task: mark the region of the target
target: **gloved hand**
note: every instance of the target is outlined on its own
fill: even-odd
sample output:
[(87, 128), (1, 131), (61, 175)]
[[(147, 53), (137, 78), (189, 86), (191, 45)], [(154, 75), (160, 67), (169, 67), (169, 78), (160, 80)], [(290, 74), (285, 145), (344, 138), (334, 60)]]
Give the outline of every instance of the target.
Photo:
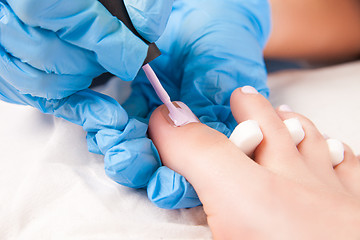
[[(1, 76), (21, 93), (51, 99), (59, 99), (70, 95), (89, 86), (93, 78), (106, 71), (110, 72), (124, 80), (132, 80), (140, 69), (147, 54), (148, 46), (131, 32), (121, 21), (111, 15), (103, 5), (98, 0), (83, 0), (79, 1), (67, 0), (0, 0), (0, 46), (7, 54), (10, 61), (6, 62), (7, 58), (0, 59), (1, 64), (6, 64), (7, 68), (17, 69), (12, 77), (4, 77), (4, 73), (0, 72)], [(150, 42), (156, 41), (163, 31), (169, 17), (173, 0), (142, 0), (136, 1), (124, 2), (136, 29), (144, 38)]]
[[(160, 165), (159, 157), (151, 141), (146, 137), (147, 125), (134, 119), (129, 119), (127, 114), (115, 100), (88, 89), (93, 77), (107, 70), (127, 81), (134, 77), (144, 61), (148, 46), (136, 37), (118, 20), (114, 17), (96, 0), (0, 0), (0, 99), (12, 103), (32, 106), (45, 113), (51, 114), (82, 126), (87, 133), (89, 151), (105, 155), (105, 172), (118, 183), (131, 187), (139, 188), (147, 186), (149, 179)], [(131, 18), (140, 34), (151, 42), (157, 39), (164, 28), (171, 10), (172, 0), (140, 0), (126, 3)]]
[[(262, 54), (262, 51), (270, 31), (270, 12), (268, 2), (264, 0), (221, 0), (175, 0), (173, 10), (168, 24), (164, 33), (157, 43), (162, 52), (162, 56), (154, 60), (151, 65), (173, 101), (181, 101), (187, 104), (202, 122), (218, 130), (228, 136), (236, 125), (230, 110), (229, 102), (232, 91), (239, 87), (246, 85), (252, 85), (263, 95), (268, 96), (268, 89), (266, 85), (266, 72)], [(161, 208), (184, 208), (193, 207), (201, 204), (194, 190), (184, 177), (165, 167), (160, 167), (151, 179), (148, 188), (148, 198)], [(161, 103), (142, 72), (141, 71), (133, 83), (133, 94), (124, 106), (130, 115), (144, 118), (148, 118), (153, 110)]]
[[(47, 114), (51, 114), (82, 126), (84, 130), (88, 132), (87, 138), (89, 151), (105, 155), (105, 170), (108, 176), (117, 182), (128, 187), (139, 188), (146, 187), (153, 174), (160, 166), (160, 162), (158, 154), (151, 140), (146, 137), (147, 125), (134, 119), (129, 119), (127, 114), (123, 108), (113, 99), (107, 96), (88, 89), (79, 91), (65, 98), (48, 100), (40, 97), (34, 97), (28, 94), (20, 94), (17, 90), (0, 76), (0, 100), (34, 107)], [(4, 57), (3, 51), (1, 53), (2, 57)], [(0, 65), (2, 71), (4, 66)], [(11, 74), (12, 70), (8, 73)]]

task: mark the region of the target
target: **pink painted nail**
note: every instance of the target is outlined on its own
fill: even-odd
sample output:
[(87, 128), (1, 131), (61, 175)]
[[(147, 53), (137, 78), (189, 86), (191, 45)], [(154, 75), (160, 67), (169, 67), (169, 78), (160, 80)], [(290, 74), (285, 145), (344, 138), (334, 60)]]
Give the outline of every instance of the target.
[(250, 86), (245, 86), (241, 88), (241, 91), (245, 94), (258, 94), (258, 92), (254, 87)]
[(162, 112), (166, 120), (167, 119), (168, 120), (170, 124), (176, 127), (180, 127), (189, 124), (189, 123), (200, 122), (198, 119), (190, 109), (187, 105), (181, 102), (174, 102), (172, 103), (174, 107), (168, 108), (170, 107), (163, 107)]

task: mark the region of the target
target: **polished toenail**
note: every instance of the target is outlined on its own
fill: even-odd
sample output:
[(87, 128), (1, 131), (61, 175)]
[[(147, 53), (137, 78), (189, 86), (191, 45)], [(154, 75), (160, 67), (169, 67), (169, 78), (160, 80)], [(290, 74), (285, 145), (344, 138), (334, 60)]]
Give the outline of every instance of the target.
[(255, 150), (258, 145), (260, 144), (263, 139), (263, 135), (258, 123), (254, 120), (248, 120), (239, 124), (234, 130), (229, 138), (230, 141), (232, 142), (246, 154), (249, 156), (251, 156)]
[(294, 111), (290, 108), (291, 107), (285, 104), (282, 105), (281, 104), (278, 108), (279, 111), (286, 112), (292, 112)]
[(182, 102), (175, 102), (171, 103), (176, 107), (174, 109), (173, 106), (170, 110), (166, 107), (165, 106), (161, 108), (161, 111), (166, 120), (173, 126), (178, 127), (186, 125), (190, 123), (199, 122), (200, 122), (193, 112), (190, 109), (187, 105)]
[(340, 141), (336, 139), (327, 139), (326, 142), (327, 142), (330, 154), (331, 160), (333, 167), (334, 167), (341, 163), (344, 159), (344, 147), (341, 141)]
[(241, 88), (241, 91), (245, 94), (258, 94), (258, 92), (254, 87), (250, 86), (245, 86)]
[(289, 132), (292, 138), (295, 145), (297, 145), (304, 139), (305, 135), (305, 133), (302, 127), (302, 125), (298, 118), (291, 118), (283, 121)]

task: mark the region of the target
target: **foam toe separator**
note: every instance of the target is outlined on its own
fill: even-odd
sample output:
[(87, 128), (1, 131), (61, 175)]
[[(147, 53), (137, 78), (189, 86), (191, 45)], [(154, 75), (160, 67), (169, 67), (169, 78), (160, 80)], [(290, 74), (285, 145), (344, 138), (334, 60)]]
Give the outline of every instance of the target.
[(304, 139), (305, 135), (305, 133), (302, 127), (302, 125), (298, 118), (291, 118), (283, 121), (287, 128), (295, 144), (296, 145), (297, 145)]
[(335, 166), (336, 166), (341, 163), (344, 159), (344, 146), (341, 141), (340, 141), (336, 139), (327, 139), (326, 141), (328, 145), (331, 158), (332, 165)]
[(260, 144), (263, 139), (263, 135), (258, 123), (254, 120), (248, 120), (239, 124), (234, 130), (229, 138), (229, 140), (233, 142), (236, 146), (240, 148), (243, 152), (249, 156), (251, 156), (255, 150), (258, 145)]

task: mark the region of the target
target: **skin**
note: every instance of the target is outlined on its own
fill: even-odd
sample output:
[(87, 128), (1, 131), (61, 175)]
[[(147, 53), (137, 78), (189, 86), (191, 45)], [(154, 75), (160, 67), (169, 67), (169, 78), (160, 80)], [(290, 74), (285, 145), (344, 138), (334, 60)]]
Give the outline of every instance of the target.
[(267, 45), (264, 52), (265, 57), (272, 58), (303, 60), (322, 62), (333, 62), (356, 59), (360, 57), (360, 1), (354, 0), (270, 0), (272, 11), (273, 28)]
[[(237, 88), (231, 98), (231, 109), (236, 120), (240, 122), (250, 119), (257, 120), (265, 137), (257, 148), (252, 159), (247, 156), (221, 133), (200, 123), (191, 123), (182, 127), (174, 127), (166, 118), (167, 111), (163, 105), (152, 113), (149, 125), (149, 133), (156, 146), (165, 165), (185, 176), (194, 187), (203, 203), (208, 222), (215, 239), (360, 239), (360, 168), (360, 161), (345, 144), (345, 160), (333, 169), (328, 149), (324, 138), (310, 120), (294, 112), (274, 110), (269, 102), (259, 94), (246, 94)], [(305, 138), (299, 145), (295, 146), (287, 129), (282, 121), (294, 117), (299, 119), (306, 134)]]

